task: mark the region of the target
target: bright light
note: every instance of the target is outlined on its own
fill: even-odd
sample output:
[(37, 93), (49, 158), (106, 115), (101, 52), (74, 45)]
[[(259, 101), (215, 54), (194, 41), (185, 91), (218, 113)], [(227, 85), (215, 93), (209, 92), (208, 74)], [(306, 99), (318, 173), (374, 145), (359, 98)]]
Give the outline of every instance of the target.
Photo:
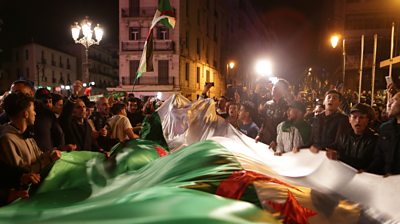
[(68, 85), (66, 86), (65, 87), (66, 90), (70, 90), (70, 86)]
[(333, 35), (330, 39), (331, 45), (333, 48), (337, 48), (336, 47), (338, 44), (340, 38), (339, 35)]
[(102, 28), (101, 28), (99, 24), (96, 24), (98, 25), (94, 28), (95, 36), (96, 40), (100, 42), (102, 39), (104, 32)]
[(161, 92), (157, 92), (157, 94), (156, 98), (160, 100), (161, 100), (162, 97), (162, 93)]
[(83, 87), (87, 87), (87, 83), (83, 83)]
[(233, 69), (235, 65), (235, 63), (234, 62), (230, 62), (229, 65), (230, 69)]
[(63, 85), (61, 85), (61, 89), (65, 89), (65, 86)]
[(77, 22), (75, 22), (75, 24), (71, 26), (71, 30), (72, 36), (75, 41), (79, 38), (79, 34), (81, 29), (79, 26)]
[(269, 81), (273, 82), (271, 83), (275, 85), (278, 81), (280, 79), (276, 77), (271, 77), (270, 76)]
[(272, 65), (271, 61), (263, 59), (264, 60), (260, 60), (256, 63), (255, 68), (256, 73), (262, 76), (271, 76), (273, 72), (272, 71)]

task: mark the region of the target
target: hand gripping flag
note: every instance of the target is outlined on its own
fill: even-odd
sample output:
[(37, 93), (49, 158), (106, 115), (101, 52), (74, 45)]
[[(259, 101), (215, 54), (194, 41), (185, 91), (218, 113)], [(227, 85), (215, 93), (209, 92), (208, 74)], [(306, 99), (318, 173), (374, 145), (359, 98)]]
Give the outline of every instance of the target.
[(142, 76), (143, 73), (146, 72), (153, 71), (153, 62), (152, 64), (153, 58), (153, 30), (155, 26), (159, 23), (163, 24), (165, 26), (170, 28), (174, 28), (176, 21), (174, 13), (168, 0), (160, 0), (159, 3), (158, 8), (155, 14), (150, 27), (148, 35), (145, 42), (142, 55), (140, 61), (136, 76), (135, 81)]

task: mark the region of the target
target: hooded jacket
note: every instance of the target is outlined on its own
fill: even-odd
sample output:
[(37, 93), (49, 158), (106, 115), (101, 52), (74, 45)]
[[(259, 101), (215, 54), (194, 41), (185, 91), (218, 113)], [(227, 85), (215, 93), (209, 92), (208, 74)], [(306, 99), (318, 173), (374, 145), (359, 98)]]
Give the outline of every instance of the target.
[(26, 136), (18, 129), (8, 123), (1, 128), (0, 135), (0, 163), (6, 164), (8, 166), (23, 170), (25, 172), (32, 172), (39, 173), (44, 168), (51, 164), (52, 160), (49, 153), (43, 153), (39, 148), (35, 140), (30, 136)]

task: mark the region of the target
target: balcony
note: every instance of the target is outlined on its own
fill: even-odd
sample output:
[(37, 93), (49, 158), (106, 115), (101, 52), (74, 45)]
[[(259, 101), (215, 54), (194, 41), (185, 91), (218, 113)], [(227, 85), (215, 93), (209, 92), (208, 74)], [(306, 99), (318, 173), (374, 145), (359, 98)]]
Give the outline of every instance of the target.
[(159, 76), (153, 77), (149, 77), (143, 76), (137, 80), (136, 83), (138, 85), (174, 85), (175, 79), (175, 77), (157, 77)]
[[(171, 40), (154, 40), (153, 45), (154, 52), (155, 51), (174, 51), (175, 49), (175, 42)], [(122, 51), (142, 51), (144, 46), (144, 42), (146, 42), (142, 40), (140, 41), (128, 41), (122, 42)]]
[(144, 7), (140, 8), (131, 8), (133, 9), (126, 8), (122, 8), (121, 11), (121, 15), (123, 18), (130, 17), (153, 17), (157, 9), (156, 7)]

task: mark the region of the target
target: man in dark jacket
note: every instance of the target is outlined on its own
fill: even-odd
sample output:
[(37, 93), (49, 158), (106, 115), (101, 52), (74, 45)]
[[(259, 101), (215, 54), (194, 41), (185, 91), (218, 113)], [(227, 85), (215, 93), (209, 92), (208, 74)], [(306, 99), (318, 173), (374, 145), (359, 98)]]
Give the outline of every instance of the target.
[(368, 125), (372, 118), (373, 114), (372, 108), (365, 104), (357, 104), (351, 108), (350, 113), (349, 121), (351, 125), (352, 129), (340, 133), (333, 147), (327, 149), (327, 158), (335, 160), (339, 160), (359, 170), (367, 170), (371, 163), (373, 159), (373, 155), (375, 146), (378, 139), (378, 134), (368, 127)]
[[(94, 149), (99, 149), (99, 148), (92, 134), (92, 129), (86, 118), (86, 107), (84, 103), (78, 96), (79, 93), (82, 88), (82, 82), (78, 80), (74, 83), (73, 92), (65, 104), (62, 112), (59, 118), (62, 127), (65, 135), (65, 144), (76, 144), (76, 150), (85, 150), (90, 151)], [(106, 129), (105, 133), (101, 133), (99, 137), (107, 136)]]
[(313, 122), (312, 129), (312, 144), (310, 148), (310, 152), (317, 153), (321, 150), (326, 150), (326, 148), (332, 148), (339, 133), (351, 129), (349, 122), (348, 117), (339, 110), (339, 108), (341, 101), (341, 95), (338, 91), (334, 90), (329, 90), (325, 95), (324, 103), (325, 107), (325, 111), (318, 115)]
[(391, 119), (380, 126), (379, 132), (380, 136), (377, 145), (374, 156), (374, 160), (370, 168), (370, 171), (388, 176), (394, 174), (400, 174), (400, 91), (389, 100), (388, 107), (388, 114)]
[(275, 150), (276, 144), (277, 132), (277, 128), (278, 124), (285, 120), (287, 116), (286, 115), (288, 108), (288, 104), (285, 99), (285, 96), (289, 90), (289, 83), (285, 80), (282, 79), (274, 84), (272, 91), (272, 100), (266, 102), (264, 106), (266, 115), (265, 115), (263, 123), (258, 134), (256, 138), (256, 142), (260, 141), (264, 143), (269, 145), (269, 147)]

